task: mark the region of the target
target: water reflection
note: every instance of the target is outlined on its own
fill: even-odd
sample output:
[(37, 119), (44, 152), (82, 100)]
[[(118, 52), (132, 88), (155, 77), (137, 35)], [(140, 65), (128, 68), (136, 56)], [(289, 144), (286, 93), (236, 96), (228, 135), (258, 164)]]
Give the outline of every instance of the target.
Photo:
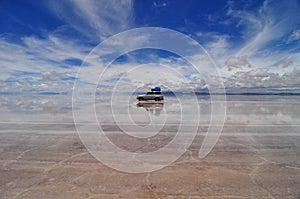
[(6, 109), (7, 110), (18, 113), (37, 113), (56, 114), (60, 114), (71, 113), (72, 109), (72, 96), (68, 95), (0, 95), (0, 108), (2, 111)]
[(161, 112), (163, 108), (164, 104), (163, 102), (139, 102), (136, 104), (137, 108), (143, 108), (148, 112), (153, 115), (158, 116), (160, 116)]
[[(185, 110), (191, 109), (191, 113), (195, 106), (189, 97), (182, 97), (180, 102), (174, 97), (169, 96), (165, 101), (147, 101), (137, 102), (134, 96), (128, 100), (120, 95), (112, 105), (110, 96), (96, 96), (95, 103), (95, 111), (100, 122), (105, 123), (111, 123), (116, 120), (128, 125), (133, 121), (140, 124), (148, 124), (150, 120), (154, 123), (161, 123), (166, 118), (171, 123), (181, 122), (181, 106), (184, 106)], [(267, 96), (268, 100), (261, 96), (262, 100), (259, 102), (259, 96), (251, 96), (251, 99), (246, 100), (246, 96), (229, 96), (227, 100), (227, 111), (226, 122), (233, 124), (241, 124), (241, 123), (254, 125), (271, 124), (285, 124), (300, 125), (300, 96), (273, 96)], [(72, 106), (72, 95), (0, 95), (0, 122), (32, 122), (73, 123)], [(204, 124), (209, 123), (211, 118), (211, 105), (210, 100), (203, 99), (198, 98), (198, 104), (200, 108), (200, 122)], [(82, 106), (76, 108), (82, 110), (81, 118), (90, 118), (91, 110), (86, 108), (88, 103), (92, 100), (82, 100)], [(193, 113), (188, 116), (194, 118)]]

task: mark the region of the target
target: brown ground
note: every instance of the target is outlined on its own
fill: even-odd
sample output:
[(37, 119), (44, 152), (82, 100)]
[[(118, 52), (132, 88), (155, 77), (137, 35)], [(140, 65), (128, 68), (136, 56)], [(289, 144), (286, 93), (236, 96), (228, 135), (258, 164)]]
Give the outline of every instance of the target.
[[(24, 132), (20, 129), (12, 132), (0, 132), (0, 198), (98, 198), (279, 198), (298, 198), (300, 193), (300, 136), (261, 135), (252, 132), (275, 132), (277, 127), (270, 127), (266, 129), (262, 127), (249, 128), (235, 126), (237, 127), (225, 127), (222, 136), (212, 152), (203, 161), (197, 158), (199, 148), (203, 137), (198, 136), (187, 152), (177, 161), (168, 167), (151, 173), (137, 174), (131, 174), (117, 171), (101, 164), (90, 155), (82, 144), (75, 130), (41, 133), (42, 129), (36, 129), (31, 132)], [(231, 132), (245, 133), (242, 135), (235, 135)], [(118, 139), (121, 144), (123, 139)]]

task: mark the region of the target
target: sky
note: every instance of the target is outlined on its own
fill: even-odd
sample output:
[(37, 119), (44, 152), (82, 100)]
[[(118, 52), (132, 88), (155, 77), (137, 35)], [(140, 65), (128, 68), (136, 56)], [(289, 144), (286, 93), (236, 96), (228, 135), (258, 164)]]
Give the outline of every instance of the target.
[[(186, 35), (200, 44), (205, 50), (217, 68), (218, 74), (208, 65), (203, 66), (204, 70), (202, 74), (197, 73), (186, 59), (174, 53), (158, 49), (141, 49), (126, 53), (114, 60), (105, 72), (100, 88), (107, 88), (118, 85), (118, 81), (123, 81), (122, 85), (129, 85), (133, 88), (144, 88), (158, 84), (166, 88), (187, 87), (194, 89), (202, 89), (207, 87), (207, 82), (222, 81), (226, 88), (259, 88), (300, 89), (300, 1), (296, 0), (277, 1), (265, 0), (252, 1), (212, 0), (207, 1), (185, 0), (160, 1), (152, 0), (125, 0), (121, 1), (113, 0), (108, 1), (100, 0), (44, 0), (40, 1), (30, 0), (0, 0), (0, 92), (72, 92), (75, 80), (88, 84), (92, 84), (91, 75), (95, 74), (95, 69), (103, 70), (109, 61), (109, 51), (102, 52), (102, 61), (88, 55), (100, 44), (115, 35), (136, 28), (157, 27), (170, 29)], [(146, 34), (120, 39), (122, 45), (134, 46), (149, 39)], [(84, 69), (90, 72), (85, 76), (77, 76), (77, 72)], [(197, 54), (190, 56), (197, 62)]]

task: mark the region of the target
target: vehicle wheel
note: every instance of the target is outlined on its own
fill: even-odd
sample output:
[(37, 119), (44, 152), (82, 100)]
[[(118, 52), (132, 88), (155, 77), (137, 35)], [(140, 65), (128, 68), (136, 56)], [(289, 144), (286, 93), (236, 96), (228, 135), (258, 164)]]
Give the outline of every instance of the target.
[(142, 101), (143, 99), (144, 98), (140, 97), (139, 96), (138, 101)]
[(155, 101), (160, 101), (160, 98), (156, 97), (158, 98), (155, 98)]

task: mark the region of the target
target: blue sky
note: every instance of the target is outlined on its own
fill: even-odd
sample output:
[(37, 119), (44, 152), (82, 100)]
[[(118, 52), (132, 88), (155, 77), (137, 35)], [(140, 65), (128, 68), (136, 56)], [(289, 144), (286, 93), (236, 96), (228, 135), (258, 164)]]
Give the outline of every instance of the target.
[[(218, 66), (219, 75), (206, 73), (208, 79), (222, 79), (227, 88), (255, 88), (259, 87), (276, 88), (300, 88), (300, 2), (295, 0), (279, 1), (225, 1), (221, 0), (199, 1), (194, 0), (176, 1), (132, 1), (128, 0), (118, 1), (45, 0), (41, 1), (27, 0), (2, 0), (0, 4), (0, 60), (1, 82), (0, 91), (26, 92), (35, 91), (64, 92), (71, 92), (76, 74), (82, 62), (92, 49), (107, 38), (116, 34), (133, 28), (152, 27), (168, 28), (186, 34), (201, 44), (207, 51)], [(141, 50), (124, 55), (114, 62), (115, 66), (106, 75), (106, 82), (112, 83), (124, 76), (124, 70), (139, 64), (148, 64), (143, 70), (139, 70), (133, 75), (127, 75), (126, 80), (140, 87), (146, 86), (157, 83), (169, 85), (176, 85), (183, 82), (179, 81), (167, 70), (161, 69), (167, 80), (157, 79), (152, 81), (146, 78), (135, 79), (135, 76), (145, 72), (160, 70), (153, 65), (166, 65), (182, 73), (188, 81), (183, 83), (197, 89), (206, 87), (205, 83), (182, 58), (171, 53), (157, 50)], [(87, 78), (80, 81), (88, 81)]]

